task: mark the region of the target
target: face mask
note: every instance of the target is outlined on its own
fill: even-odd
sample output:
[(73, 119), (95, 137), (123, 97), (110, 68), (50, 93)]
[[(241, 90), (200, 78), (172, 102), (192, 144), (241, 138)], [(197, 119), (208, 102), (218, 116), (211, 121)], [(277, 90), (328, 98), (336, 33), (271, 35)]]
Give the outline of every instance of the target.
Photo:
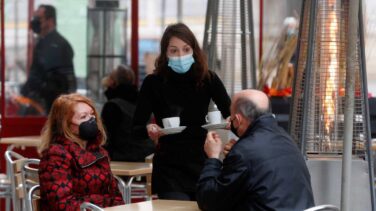
[(79, 137), (84, 140), (88, 141), (92, 141), (96, 140), (96, 138), (98, 134), (99, 131), (98, 128), (95, 118), (94, 119), (93, 117), (88, 120), (84, 122), (82, 122), (79, 126)]
[(41, 31), (41, 23), (39, 17), (35, 16), (34, 16), (30, 23), (31, 28), (34, 33), (39, 34)]
[(188, 54), (190, 55), (187, 55), (179, 57), (169, 57), (168, 62), (168, 66), (172, 68), (172, 70), (176, 72), (176, 73), (183, 74), (187, 72), (195, 61), (194, 62), (193, 54)]
[(230, 123), (231, 131), (231, 132), (235, 134), (235, 135), (239, 137), (237, 130), (234, 126), (233, 121), (232, 119), (231, 121), (231, 125)]

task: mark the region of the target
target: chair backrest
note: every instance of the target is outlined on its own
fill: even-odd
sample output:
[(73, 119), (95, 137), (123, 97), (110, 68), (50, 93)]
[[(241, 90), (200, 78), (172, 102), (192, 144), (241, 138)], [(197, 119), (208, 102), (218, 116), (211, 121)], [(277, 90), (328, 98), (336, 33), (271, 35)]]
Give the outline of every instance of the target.
[(86, 211), (86, 209), (89, 209), (93, 211), (103, 211), (103, 209), (94, 204), (93, 204), (89, 202), (85, 202), (81, 204), (80, 207), (80, 211)]
[(32, 187), (31, 187), (27, 194), (27, 198), (26, 203), (27, 210), (32, 211), (39, 211), (40, 209), (40, 197), (39, 193), (36, 192), (39, 191), (40, 187), (40, 185), (36, 185)]
[(341, 210), (337, 207), (333, 205), (329, 205), (330, 204), (326, 205), (320, 205), (307, 209), (303, 210), (306, 211), (339, 211)]
[(27, 159), (26, 158), (19, 154), (15, 152), (11, 151), (7, 151), (5, 152), (5, 156), (7, 167), (7, 173), (10, 180), (11, 184), (12, 199), (13, 211), (21, 211), (23, 207), (24, 201), (24, 195), (22, 187), (21, 171), (23, 162)]
[(29, 196), (29, 191), (35, 186), (39, 185), (39, 178), (38, 169), (40, 161), (39, 159), (28, 159), (23, 162), (21, 170), (21, 177), (23, 193), (24, 193), (25, 197), (25, 204), (26, 210), (32, 210), (32, 201), (28, 201), (31, 200), (33, 199), (25, 196), (28, 196)]

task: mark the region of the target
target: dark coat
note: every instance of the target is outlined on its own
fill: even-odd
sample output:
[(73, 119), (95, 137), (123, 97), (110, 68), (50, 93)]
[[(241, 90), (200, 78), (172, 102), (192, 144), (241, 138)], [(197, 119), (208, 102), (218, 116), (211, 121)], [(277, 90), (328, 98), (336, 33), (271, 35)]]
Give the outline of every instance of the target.
[(286, 211), (301, 211), (307, 208), (314, 206), (314, 202), (310, 180), (310, 175), (302, 155), (295, 144), (287, 133), (283, 129), (278, 126), (274, 117), (268, 114), (257, 119), (233, 147), (222, 163), (217, 159), (207, 159), (198, 183), (197, 200), (200, 208), (204, 210), (215, 211), (226, 211), (230, 210), (243, 211), (261, 211), (265, 210)]
[(53, 30), (44, 37), (39, 39), (33, 51), (33, 58), (29, 75), (25, 84), (21, 90), (21, 94), (34, 100), (44, 105), (47, 113), (49, 111), (55, 98), (62, 94), (70, 93), (76, 91), (76, 80), (74, 72), (73, 59), (74, 55), (72, 47), (66, 39), (55, 30)]
[(101, 115), (108, 136), (106, 148), (108, 151), (112, 161), (116, 161), (145, 162), (145, 157), (153, 153), (155, 149), (154, 143), (148, 138), (139, 138), (131, 136), (132, 124), (138, 92), (136, 87), (126, 84), (122, 84), (114, 88), (109, 88), (105, 93), (108, 100), (104, 105)]
[(73, 211), (79, 210), (79, 206), (84, 202), (90, 202), (102, 207), (114, 206), (124, 204), (121, 194), (118, 188), (116, 179), (113, 176), (110, 169), (109, 160), (107, 153), (103, 148), (95, 144), (88, 144), (87, 150), (82, 149), (79, 145), (69, 140), (61, 138), (43, 152), (39, 168), (40, 187), (41, 195), (41, 210), (51, 211), (58, 210)]
[(147, 137), (146, 125), (150, 119), (150, 115), (153, 113), (155, 118), (156, 124), (163, 128), (162, 119), (167, 117), (180, 116), (180, 125), (188, 127), (180, 133), (171, 135), (166, 135), (160, 138), (153, 161), (153, 182), (152, 187), (154, 193), (171, 192), (190, 192), (194, 193), (196, 190), (196, 184), (206, 158), (203, 147), (207, 131), (200, 126), (206, 124), (205, 117), (207, 115), (209, 103), (211, 99), (216, 103), (224, 118), (229, 116), (230, 99), (220, 79), (214, 72), (210, 72), (210, 78), (205, 79), (202, 86), (198, 87), (194, 78), (192, 69), (184, 74), (179, 74), (169, 69), (169, 75), (165, 77), (161, 75), (152, 74), (146, 77), (141, 88), (139, 99), (134, 118), (134, 132), (140, 136)]

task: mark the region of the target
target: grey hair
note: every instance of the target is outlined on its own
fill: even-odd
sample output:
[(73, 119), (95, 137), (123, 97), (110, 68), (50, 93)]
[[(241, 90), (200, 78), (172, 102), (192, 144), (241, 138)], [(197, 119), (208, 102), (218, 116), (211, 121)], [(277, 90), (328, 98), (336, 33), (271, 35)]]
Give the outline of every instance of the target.
[(234, 104), (235, 112), (241, 114), (249, 120), (252, 121), (265, 114), (271, 113), (271, 111), (270, 100), (267, 108), (260, 108), (251, 100), (247, 98), (241, 97), (234, 102)]

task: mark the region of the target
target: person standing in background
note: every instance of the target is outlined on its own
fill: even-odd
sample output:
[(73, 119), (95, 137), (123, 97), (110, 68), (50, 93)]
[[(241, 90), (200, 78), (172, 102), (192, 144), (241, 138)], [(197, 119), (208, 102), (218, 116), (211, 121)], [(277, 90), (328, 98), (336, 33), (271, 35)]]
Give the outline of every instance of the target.
[(145, 162), (145, 157), (153, 153), (155, 147), (150, 139), (137, 139), (131, 136), (132, 126), (132, 122), (138, 96), (138, 92), (137, 88), (134, 84), (135, 80), (135, 76), (133, 71), (130, 67), (123, 65), (119, 65), (116, 69), (103, 79), (103, 84), (105, 88), (105, 92), (104, 93), (108, 100), (104, 105), (101, 114), (108, 138), (106, 147), (112, 160), (116, 161)]
[(26, 82), (21, 89), (21, 94), (41, 104), (44, 108), (46, 113), (48, 113), (51, 107), (53, 102), (59, 95), (69, 93), (76, 92), (76, 80), (74, 71), (73, 60), (74, 55), (72, 47), (69, 43), (56, 29), (56, 10), (53, 6), (43, 4), (38, 7), (30, 24), (31, 28), (36, 35), (37, 33), (37, 41), (33, 51), (33, 58), (29, 74)]
[[(205, 117), (207, 113), (210, 100), (214, 101), (225, 118), (229, 116), (230, 99), (224, 85), (216, 74), (208, 69), (207, 61), (192, 31), (184, 23), (177, 23), (167, 27), (161, 39), (160, 54), (156, 61), (154, 73), (147, 76), (142, 85), (133, 121), (133, 131), (136, 136), (145, 137), (149, 136), (157, 145), (155, 154), (153, 159), (152, 190), (161, 199), (195, 200), (196, 183), (206, 158), (203, 147), (207, 131), (200, 126), (206, 124)], [(180, 133), (176, 134), (166, 134), (162, 132), (162, 119), (168, 117), (180, 117), (180, 125), (187, 128)], [(149, 122), (152, 113), (156, 123)]]

